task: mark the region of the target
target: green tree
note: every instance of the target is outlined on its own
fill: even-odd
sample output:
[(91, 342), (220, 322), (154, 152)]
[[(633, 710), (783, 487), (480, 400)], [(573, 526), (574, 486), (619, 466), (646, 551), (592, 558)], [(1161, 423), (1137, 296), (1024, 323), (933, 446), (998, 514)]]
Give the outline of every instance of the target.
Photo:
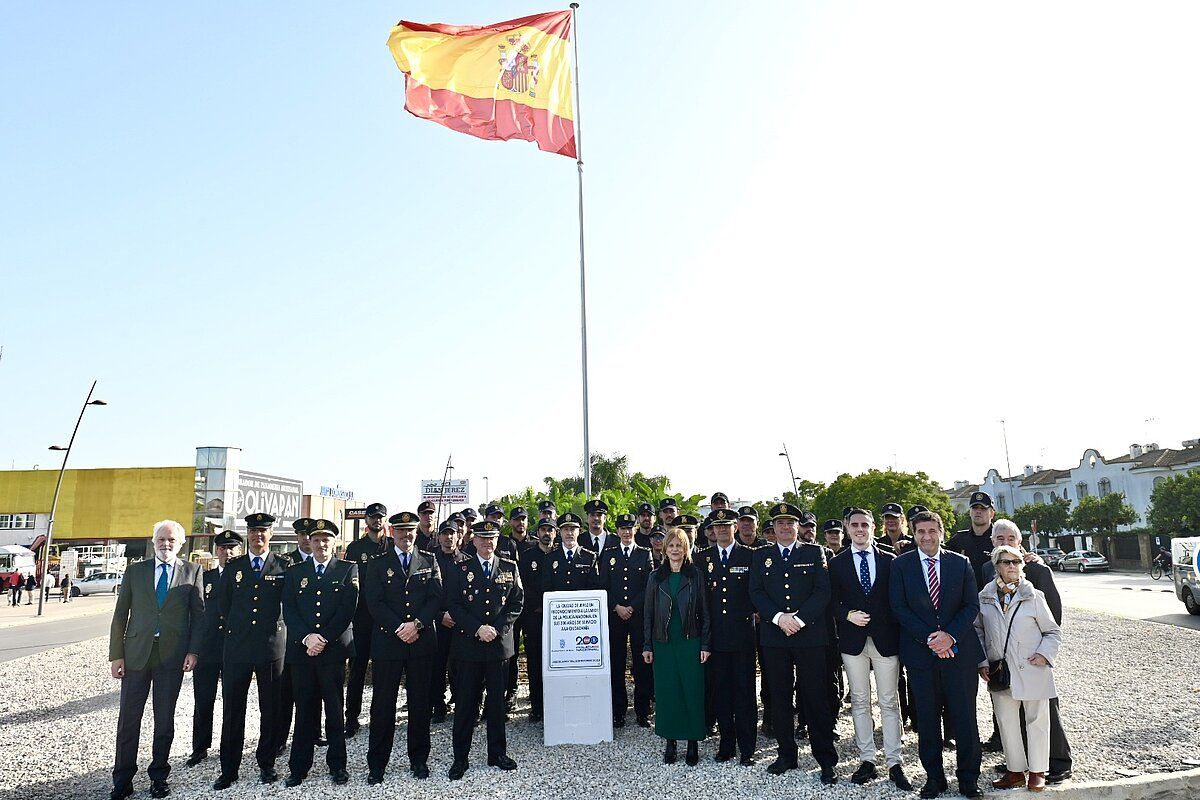
[(1126, 503), (1124, 493), (1114, 492), (1102, 498), (1088, 495), (1081, 499), (1070, 515), (1069, 528), (1095, 535), (1112, 534), (1119, 525), (1131, 525), (1140, 519), (1134, 508)]
[(1188, 473), (1167, 478), (1154, 487), (1147, 516), (1147, 523), (1157, 534), (1177, 534), (1183, 532), (1192, 532), (1200, 528), (1200, 470), (1194, 470)]
[(897, 502), (907, 507), (918, 504), (924, 505), (941, 516), (948, 534), (952, 529), (951, 523), (956, 518), (949, 498), (939, 485), (922, 472), (912, 473), (873, 469), (858, 475), (843, 474), (817, 495), (811, 507), (820, 521), (841, 517), (844, 507), (853, 506), (865, 508), (875, 515), (877, 525), (881, 524), (878, 514), (879, 509), (885, 502)]
[(1070, 528), (1070, 521), (1071, 513), (1070, 509), (1071, 501), (1067, 499), (1055, 496), (1049, 503), (1036, 503), (1023, 506), (1015, 510), (1012, 516), (1013, 521), (1017, 523), (1023, 531), (1031, 531), (1033, 519), (1037, 521), (1038, 533), (1055, 536)]

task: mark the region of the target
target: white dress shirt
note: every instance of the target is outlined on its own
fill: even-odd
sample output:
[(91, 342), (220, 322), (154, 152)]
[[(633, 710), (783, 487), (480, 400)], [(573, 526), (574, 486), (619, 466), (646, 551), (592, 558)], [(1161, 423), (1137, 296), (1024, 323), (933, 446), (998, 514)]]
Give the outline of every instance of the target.
[(922, 551), (918, 551), (920, 556), (921, 570), (928, 591), (930, 587), (929, 584), (929, 568), (928, 559), (934, 559), (934, 568), (938, 579), (939, 587), (939, 591), (942, 584), (942, 569), (941, 558), (943, 553), (940, 548), (936, 555), (930, 556)]
[(860, 548), (856, 545), (852, 543), (851, 547), (853, 554), (853, 567), (856, 578), (860, 575), (862, 557), (858, 554), (861, 552), (867, 553), (867, 561), (870, 578), (870, 584), (873, 587), (877, 579), (875, 548), (869, 545), (865, 548)]

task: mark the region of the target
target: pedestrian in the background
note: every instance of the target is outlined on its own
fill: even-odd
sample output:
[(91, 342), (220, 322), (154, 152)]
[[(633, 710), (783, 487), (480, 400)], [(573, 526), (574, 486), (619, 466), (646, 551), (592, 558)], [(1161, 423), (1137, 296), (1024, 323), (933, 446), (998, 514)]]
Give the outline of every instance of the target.
[(53, 573), (47, 573), (43, 586), (45, 593), (45, 599), (49, 600), (51, 593), (56, 586), (56, 580)]
[(653, 665), (656, 712), (655, 733), (666, 740), (663, 763), (674, 763), (677, 758), (677, 739), (687, 739), (686, 763), (692, 767), (698, 763), (698, 742), (706, 736), (703, 665), (711, 653), (711, 625), (702, 575), (692, 563), (692, 524), (672, 527), (667, 533), (664, 545), (665, 561), (648, 577), (645, 596), (643, 657), (646, 663)]
[(24, 578), (19, 572), (15, 572), (9, 579), (9, 586), (11, 593), (10, 605), (15, 607), (19, 605), (22, 590), (24, 583)]
[(27, 577), (25, 583), (26, 601), (26, 605), (31, 605), (33, 597), (38, 585), (36, 579), (31, 572)]
[(64, 571), (61, 576), (59, 584), (61, 602), (66, 603), (70, 601), (71, 589), (71, 581), (69, 573)]

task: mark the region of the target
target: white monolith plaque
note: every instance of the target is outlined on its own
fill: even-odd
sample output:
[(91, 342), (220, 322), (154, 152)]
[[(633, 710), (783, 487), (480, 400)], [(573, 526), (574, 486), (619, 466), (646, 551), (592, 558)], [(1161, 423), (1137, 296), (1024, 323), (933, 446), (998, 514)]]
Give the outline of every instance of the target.
[(607, 592), (603, 590), (547, 592), (543, 598), (543, 645), (542, 658), (544, 705), (544, 743), (548, 745), (575, 743), (586, 744), (613, 740), (611, 687), (610, 683), (611, 663), (608, 634)]

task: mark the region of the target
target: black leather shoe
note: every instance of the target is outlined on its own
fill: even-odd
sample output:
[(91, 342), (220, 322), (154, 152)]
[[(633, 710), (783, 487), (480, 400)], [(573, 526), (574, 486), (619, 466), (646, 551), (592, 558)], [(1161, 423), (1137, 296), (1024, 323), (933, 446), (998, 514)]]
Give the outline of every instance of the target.
[(376, 772), (372, 771), (368, 773), (367, 785), (378, 785), (383, 783), (384, 779), (383, 772)]
[(356, 721), (348, 722), (344, 730), (345, 736), (347, 738), (353, 738), (361, 728), (360, 724)]
[(292, 788), (300, 785), (304, 780), (306, 776), (293, 773), (286, 778), (284, 783), (285, 787)]
[(350, 778), (348, 771), (345, 769), (339, 769), (331, 772), (331, 781), (337, 785), (343, 785), (349, 782)]
[(838, 778), (833, 766), (826, 766), (821, 768), (820, 781), (825, 785), (834, 785), (838, 782)]
[(960, 795), (967, 798), (978, 798), (982, 797), (982, 793), (977, 784), (973, 784), (965, 786), (960, 785), (959, 790)]
[(121, 786), (114, 786), (110, 795), (110, 800), (123, 800), (133, 794), (133, 788), (131, 784), (124, 784)]
[(637, 726), (644, 728), (650, 728), (650, 722), (647, 717), (637, 717)]
[(937, 797), (948, 788), (947, 782), (943, 779), (937, 780), (929, 779), (920, 791), (919, 795), (922, 800), (930, 800)]
[(792, 769), (797, 768), (797, 763), (786, 760), (782, 758), (778, 758), (768, 766), (767, 771), (773, 775), (781, 775)]
[(621, 728), (625, 727), (626, 722), (624, 717), (613, 717), (613, 724), (614, 728)]
[(458, 780), (463, 777), (468, 767), (468, 762), (465, 760), (455, 760), (448, 772), (448, 780)]
[(731, 751), (719, 750), (714, 758), (714, 762), (723, 763), (732, 760), (735, 756), (734, 752)]
[(190, 754), (185, 763), (189, 767), (195, 766), (203, 761), (207, 758), (207, 750), (197, 750)]
[(1045, 779), (1046, 785), (1057, 785), (1072, 777), (1072, 771), (1070, 769), (1057, 772), (1048, 772)]
[(685, 763), (689, 766), (696, 766), (699, 760), (698, 749), (698, 741), (689, 741), (686, 748)]
[(663, 760), (663, 764), (674, 764), (677, 760), (677, 744), (676, 740), (667, 740), (664, 751)]
[(213, 789), (218, 791), (223, 790), (228, 788), (237, 780), (237, 776), (232, 776), (221, 774), (212, 786)]
[(411, 769), (414, 778), (419, 779), (426, 779), (430, 777), (430, 770), (425, 763), (413, 765)]
[(155, 780), (151, 782), (151, 790), (150, 794), (152, 798), (165, 798), (171, 794), (171, 790), (167, 781), (165, 780)]
[(502, 770), (508, 771), (515, 770), (518, 766), (516, 761), (506, 755), (499, 755), (493, 758), (489, 758), (487, 762), (488, 766), (494, 766)]
[(893, 766), (889, 769), (889, 778), (894, 785), (898, 788), (905, 791), (912, 791), (914, 787), (905, 774), (901, 765), (898, 764)]
[(873, 762), (866, 762), (864, 761), (852, 775), (850, 779), (852, 783), (859, 785), (863, 785), (877, 778), (878, 774), (876, 766)]
[(268, 769), (260, 769), (260, 782), (263, 784), (272, 784), (278, 781), (279, 777), (278, 772), (273, 768)]
[(739, 760), (739, 764), (743, 766), (752, 766), (756, 763), (755, 758), (751, 755), (743, 755)]

